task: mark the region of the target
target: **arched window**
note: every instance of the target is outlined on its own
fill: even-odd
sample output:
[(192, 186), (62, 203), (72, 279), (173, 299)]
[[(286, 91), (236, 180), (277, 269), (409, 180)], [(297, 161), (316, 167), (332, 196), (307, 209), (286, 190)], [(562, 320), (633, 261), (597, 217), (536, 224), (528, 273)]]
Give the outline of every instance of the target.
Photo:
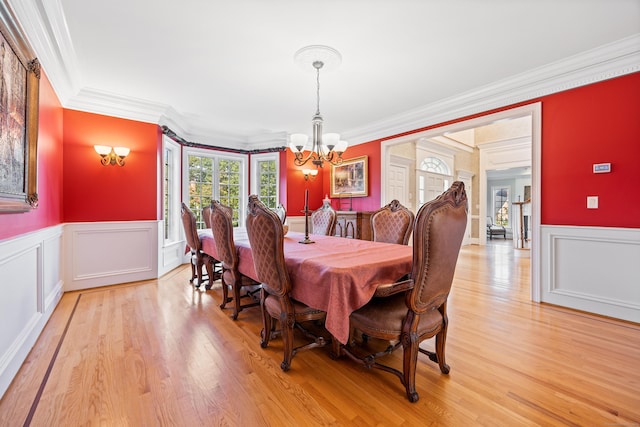
[(450, 175), (449, 169), (446, 163), (440, 159), (436, 157), (427, 157), (420, 163), (420, 170), (428, 172), (431, 172), (446, 175)]

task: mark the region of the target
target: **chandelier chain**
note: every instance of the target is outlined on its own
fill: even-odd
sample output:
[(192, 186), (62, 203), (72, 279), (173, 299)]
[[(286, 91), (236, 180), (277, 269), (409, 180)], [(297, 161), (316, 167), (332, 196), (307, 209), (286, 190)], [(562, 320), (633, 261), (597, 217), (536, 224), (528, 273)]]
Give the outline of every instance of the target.
[(320, 108), (319, 110), (320, 102), (320, 68), (322, 67), (318, 67), (316, 68), (317, 74), (317, 108), (316, 115), (320, 115)]

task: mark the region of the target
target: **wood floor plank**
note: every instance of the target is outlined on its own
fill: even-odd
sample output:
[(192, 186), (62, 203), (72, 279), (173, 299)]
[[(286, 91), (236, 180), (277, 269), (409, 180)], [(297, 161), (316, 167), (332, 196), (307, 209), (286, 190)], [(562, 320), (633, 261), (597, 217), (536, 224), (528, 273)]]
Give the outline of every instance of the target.
[[(640, 325), (530, 301), (529, 260), (525, 251), (515, 251), (506, 243), (484, 247), (472, 246), (462, 248), (448, 307), (450, 323), (447, 341), (447, 359), (452, 371), (447, 376), (421, 354), (416, 379), (420, 401), (410, 404), (398, 379), (386, 372), (365, 369), (346, 358), (331, 360), (328, 347), (297, 353), (289, 372), (281, 372), (282, 344), (278, 337), (265, 350), (258, 345), (261, 321), (258, 307), (243, 310), (236, 322), (230, 318), (232, 309), (220, 310), (221, 289), (218, 281), (210, 292), (189, 285), (190, 268), (186, 265), (157, 280), (65, 293), (22, 368), (0, 402), (0, 426), (23, 425), (35, 401), (30, 426), (116, 425), (121, 426), (201, 425), (260, 426), (280, 425), (495, 426), (638, 425), (640, 416)], [(387, 363), (398, 367), (402, 364), (400, 353), (389, 356)], [(432, 341), (421, 345), (432, 350)]]

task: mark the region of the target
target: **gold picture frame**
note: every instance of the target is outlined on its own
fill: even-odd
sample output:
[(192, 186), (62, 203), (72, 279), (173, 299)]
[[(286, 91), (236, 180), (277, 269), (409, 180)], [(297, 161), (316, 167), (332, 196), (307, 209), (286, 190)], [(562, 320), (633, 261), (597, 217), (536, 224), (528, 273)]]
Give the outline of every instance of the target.
[(368, 156), (361, 156), (349, 160), (345, 160), (339, 165), (331, 165), (330, 190), (330, 197), (334, 198), (347, 197), (368, 197)]
[(0, 0), (0, 209), (0, 213), (27, 212), (38, 206), (37, 181), (37, 150), (40, 65), (22, 33), (15, 17), (5, 0)]

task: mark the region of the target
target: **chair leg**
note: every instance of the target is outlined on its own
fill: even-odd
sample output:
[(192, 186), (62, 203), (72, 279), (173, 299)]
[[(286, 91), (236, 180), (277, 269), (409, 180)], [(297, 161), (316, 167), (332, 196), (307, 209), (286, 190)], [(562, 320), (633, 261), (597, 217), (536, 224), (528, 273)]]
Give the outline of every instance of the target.
[(331, 344), (330, 357), (333, 359), (337, 359), (341, 357), (342, 356), (341, 347), (341, 343), (333, 336), (331, 336)]
[(197, 278), (196, 287), (199, 288), (203, 281), (203, 267), (204, 261), (202, 255), (198, 255), (197, 257), (196, 255), (196, 266), (195, 266)]
[(197, 277), (197, 275), (195, 265), (192, 259), (190, 263), (191, 267), (191, 277), (189, 281), (191, 284)]
[(295, 323), (295, 319), (291, 316), (288, 317), (283, 313), (280, 318), (282, 332), (283, 344), (284, 358), (281, 364), (281, 369), (285, 372), (289, 370), (291, 365), (291, 361), (293, 357), (293, 342), (294, 336), (293, 331)]
[(435, 348), (436, 352), (437, 362), (442, 373), (445, 374), (449, 374), (451, 368), (446, 363), (445, 357), (446, 337), (447, 329), (447, 325), (446, 320), (442, 329), (436, 336)]
[(402, 338), (403, 346), (403, 380), (405, 387), (408, 400), (413, 403), (419, 401), (419, 396), (416, 390), (415, 383), (416, 369), (419, 343), (415, 334), (409, 334), (409, 339)]
[(222, 303), (220, 304), (220, 308), (223, 309), (225, 308), (227, 303), (230, 302), (230, 297), (229, 299), (228, 292), (229, 286), (226, 282), (224, 276), (224, 272), (221, 276), (222, 288)]
[(205, 268), (206, 266), (207, 276), (207, 282), (205, 285), (205, 289), (208, 290), (212, 287), (214, 279), (213, 277), (214, 271), (213, 262), (215, 261), (210, 257), (206, 256), (204, 260)]
[(234, 311), (232, 317), (233, 320), (236, 320), (238, 316), (240, 311), (242, 310), (240, 298), (240, 289), (241, 287), (239, 283), (239, 280), (235, 280), (231, 287), (232, 287), (234, 303)]
[(272, 327), (272, 317), (267, 311), (264, 305), (264, 300), (266, 295), (264, 290), (261, 290), (261, 312), (262, 316), (263, 328), (261, 332), (261, 340), (260, 344), (263, 349), (267, 347), (271, 337)]

